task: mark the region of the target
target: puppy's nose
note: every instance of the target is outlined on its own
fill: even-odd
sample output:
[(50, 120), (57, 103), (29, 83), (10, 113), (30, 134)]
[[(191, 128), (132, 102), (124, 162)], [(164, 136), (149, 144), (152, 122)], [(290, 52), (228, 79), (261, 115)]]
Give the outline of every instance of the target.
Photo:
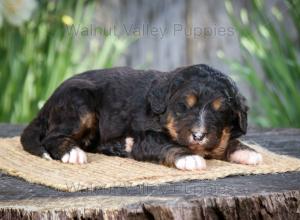
[(198, 132), (196, 132), (192, 134), (194, 140), (197, 141), (202, 141), (206, 135), (206, 133)]

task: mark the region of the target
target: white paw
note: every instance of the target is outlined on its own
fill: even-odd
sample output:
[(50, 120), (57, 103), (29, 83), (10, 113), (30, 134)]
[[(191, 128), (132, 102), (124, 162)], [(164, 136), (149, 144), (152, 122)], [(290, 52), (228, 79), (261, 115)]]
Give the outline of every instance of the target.
[(197, 170), (204, 169), (206, 168), (206, 164), (205, 160), (201, 156), (195, 155), (188, 155), (190, 156), (186, 156), (180, 157), (175, 160), (175, 164), (176, 168), (180, 169), (181, 170)]
[(46, 159), (47, 160), (53, 160), (51, 156), (50, 157), (49, 153), (45, 152), (42, 154), (42, 158)]
[(254, 151), (244, 150), (238, 150), (234, 152), (230, 155), (230, 162), (239, 163), (239, 164), (254, 165), (260, 164), (263, 160), (262, 155)]
[(74, 147), (69, 153), (64, 154), (62, 158), (61, 159), (62, 162), (64, 163), (81, 164), (87, 163), (87, 157), (85, 152), (79, 148), (78, 147)]

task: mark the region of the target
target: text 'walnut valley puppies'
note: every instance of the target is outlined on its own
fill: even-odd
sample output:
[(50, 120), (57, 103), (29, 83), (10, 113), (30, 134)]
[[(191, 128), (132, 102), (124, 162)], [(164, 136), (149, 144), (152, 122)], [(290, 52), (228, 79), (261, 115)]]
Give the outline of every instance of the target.
[(237, 163), (253, 165), (258, 164), (262, 161), (261, 155), (236, 139), (247, 132), (247, 108), (244, 97), (240, 94), (235, 84), (229, 77), (206, 65), (196, 65), (176, 69), (170, 72), (148, 71), (136, 70), (125, 67), (89, 71), (75, 76), (62, 83), (46, 103), (37, 116), (24, 131), (21, 137), (21, 141), (25, 150), (33, 154), (49, 159), (56, 159), (66, 163), (75, 163), (82, 164), (88, 162), (85, 152), (96, 152), (114, 156), (129, 157), (142, 161), (151, 161), (184, 170), (204, 169), (206, 165), (204, 158), (208, 159), (213, 158)]

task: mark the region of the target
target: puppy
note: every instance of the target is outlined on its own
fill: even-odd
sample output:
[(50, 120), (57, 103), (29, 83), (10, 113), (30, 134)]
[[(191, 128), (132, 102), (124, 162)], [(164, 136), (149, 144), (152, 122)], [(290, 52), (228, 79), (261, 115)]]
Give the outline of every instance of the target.
[(87, 163), (87, 158), (85, 152), (91, 152), (124, 157), (129, 157), (141, 161), (151, 161), (184, 170), (204, 169), (206, 166), (205, 159), (218, 159), (237, 163), (255, 165), (262, 161), (261, 155), (254, 150), (240, 142), (237, 138), (246, 133), (247, 127), (247, 112), (248, 108), (245, 104), (245, 99), (239, 92), (234, 82), (226, 75), (206, 65), (202, 64), (180, 68), (170, 72), (149, 71), (137, 70), (125, 67), (90, 71), (74, 76), (61, 84), (45, 104), (36, 117), (23, 132), (21, 140), (24, 149), (33, 154), (49, 159), (60, 160), (65, 163)]

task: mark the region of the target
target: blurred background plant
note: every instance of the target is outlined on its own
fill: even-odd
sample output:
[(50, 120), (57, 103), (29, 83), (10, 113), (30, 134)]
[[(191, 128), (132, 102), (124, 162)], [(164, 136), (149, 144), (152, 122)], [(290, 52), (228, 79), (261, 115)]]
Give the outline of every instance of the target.
[[(168, 71), (180, 66), (201, 63), (207, 63), (224, 72), (233, 72), (243, 94), (249, 99), (250, 113), (249, 124), (253, 126), (270, 127), (300, 127), (300, 0), (259, 0), (247, 1), (231, 0), (221, 1), (217, 0), (203, 1), (196, 0), (182, 1), (141, 0), (135, 1), (114, 0), (113, 2), (104, 0), (80, 0), (76, 1), (58, 0), (0, 0), (0, 122), (27, 122), (31, 120), (60, 82), (74, 74), (90, 69), (124, 65), (136, 68), (150, 68)], [(90, 25), (103, 30), (102, 34), (94, 36), (90, 31), (96, 31)], [(182, 26), (182, 31), (174, 32), (174, 24)], [(118, 36), (108, 32), (116, 27)]]
[(225, 2), (226, 9), (232, 23), (239, 35), (239, 40), (241, 48), (242, 62), (230, 59), (226, 59), (222, 53), (219, 54), (230, 66), (233, 72), (244, 79), (248, 82), (254, 94), (254, 99), (251, 103), (250, 120), (252, 124), (264, 127), (300, 127), (300, 28), (300, 0), (293, 0), (281, 1), (287, 12), (282, 12), (274, 5), (270, 11), (264, 0), (246, 1), (249, 5), (248, 10), (242, 8), (237, 10), (233, 5), (231, 0)]
[(83, 27), (91, 24), (93, 12), (95, 8), (95, 2), (90, 0), (66, 1), (53, 0), (49, 1), (21, 0), (0, 0), (0, 101), (1, 105), (0, 110), (0, 121), (5, 122), (16, 122), (20, 123), (29, 121), (33, 118), (56, 87), (65, 79), (72, 75), (89, 69), (111, 67), (125, 50), (128, 44), (127, 40), (118, 38), (112, 34), (105, 35), (103, 41), (100, 42), (99, 39), (90, 39), (77, 37), (72, 33), (65, 31), (73, 25)]

